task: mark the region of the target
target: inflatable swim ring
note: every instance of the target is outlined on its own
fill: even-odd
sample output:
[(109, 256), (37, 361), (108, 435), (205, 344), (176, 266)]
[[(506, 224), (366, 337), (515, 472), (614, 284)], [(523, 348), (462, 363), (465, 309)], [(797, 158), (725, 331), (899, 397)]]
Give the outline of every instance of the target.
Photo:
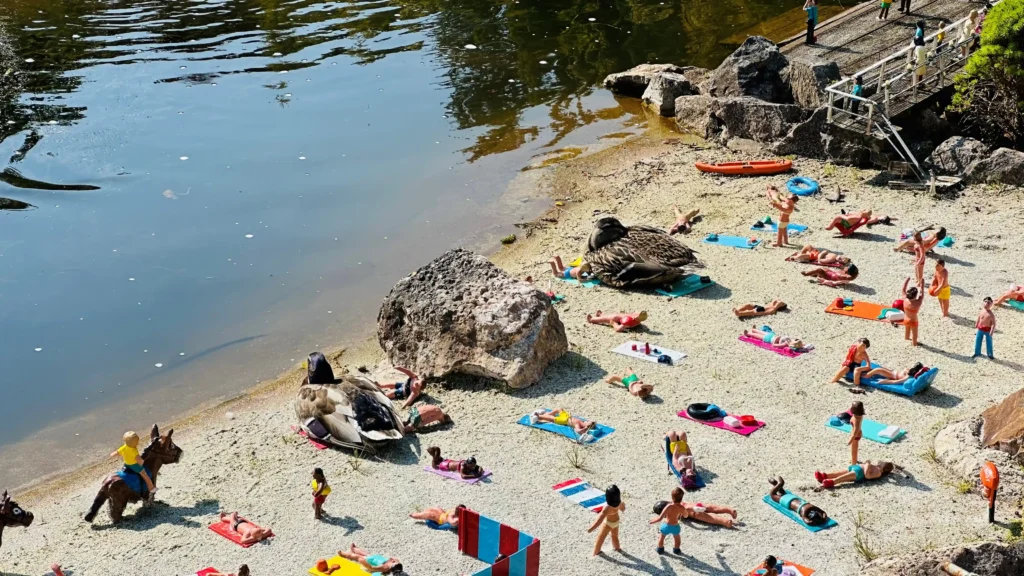
[(686, 412), (692, 419), (705, 421), (712, 420), (722, 417), (724, 415), (721, 409), (714, 404), (704, 403), (693, 403), (688, 406)]
[(805, 177), (798, 176), (789, 180), (786, 185), (789, 192), (798, 196), (807, 196), (815, 194), (819, 191), (819, 185), (815, 180)]

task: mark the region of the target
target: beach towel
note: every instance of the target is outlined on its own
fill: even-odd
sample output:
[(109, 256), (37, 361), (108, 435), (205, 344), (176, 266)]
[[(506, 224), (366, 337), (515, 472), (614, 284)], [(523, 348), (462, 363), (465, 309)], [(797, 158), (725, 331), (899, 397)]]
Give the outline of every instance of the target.
[(588, 483), (579, 478), (575, 478), (552, 486), (552, 489), (568, 499), (593, 512), (598, 513), (606, 506), (606, 499), (605, 492), (597, 489), (593, 487)]
[(312, 446), (318, 450), (323, 450), (328, 448), (328, 446), (312, 438), (310, 438), (306, 432), (296, 425), (290, 425), (291, 430), (307, 440)]
[(704, 425), (736, 433), (744, 436), (748, 436), (757, 430), (765, 426), (765, 422), (759, 421), (756, 426), (750, 426), (742, 425), (738, 428), (734, 428), (724, 423), (722, 419), (706, 421), (694, 419), (687, 414), (686, 409), (677, 413), (678, 416)]
[(1022, 311), (1024, 311), (1024, 302), (1011, 299), (1006, 301), (1006, 304), (1015, 309)]
[(555, 277), (557, 280), (571, 284), (585, 287), (586, 288), (592, 288), (597, 286), (600, 284), (600, 280), (596, 277), (592, 277), (582, 282), (576, 279), (572, 278)]
[[(808, 226), (799, 224), (789, 223), (787, 227), (787, 231), (789, 235), (798, 235), (804, 232), (808, 229)], [(760, 227), (754, 225), (750, 226), (752, 231), (769, 231), (777, 233), (778, 229), (778, 226), (776, 222), (771, 222), (770, 224), (766, 223)]]
[[(888, 425), (864, 418), (861, 425), (863, 438), (884, 444), (889, 444), (905, 435), (906, 431), (902, 429), (892, 438), (886, 438), (878, 434), (887, 428)], [(825, 424), (827, 427), (847, 433), (852, 433), (852, 425), (847, 423), (834, 424), (831, 419), (837, 417), (831, 417)]]
[(656, 293), (671, 297), (680, 297), (703, 289), (715, 285), (714, 281), (703, 282), (701, 276), (691, 275), (677, 281), (667, 289), (661, 288), (656, 289)]
[[(869, 378), (861, 376), (860, 385), (890, 392), (906, 396), (912, 396), (923, 391), (930, 386), (938, 372), (938, 368), (932, 367), (925, 373), (915, 378), (910, 378), (901, 384), (887, 385), (877, 383), (883, 378), (877, 376)], [(851, 369), (845, 376), (845, 380), (853, 383), (853, 373)], [(877, 363), (872, 363), (870, 368), (874, 369), (879, 367)]]
[[(879, 318), (883, 310), (891, 307), (878, 304), (854, 300), (850, 311), (836, 306), (835, 301), (831, 302), (825, 309), (826, 313), (834, 314), (882, 322), (890, 322)], [(897, 324), (902, 326), (902, 321), (898, 321)]]
[[(565, 425), (565, 426), (547, 422), (539, 422), (533, 425), (530, 421), (530, 413), (518, 420), (518, 424), (546, 431), (563, 436), (579, 443), (579, 437), (571, 426)], [(608, 426), (598, 424), (588, 433), (594, 438), (585, 444), (592, 444), (601, 440), (612, 434), (615, 430)]]
[[(687, 356), (685, 353), (672, 350), (651, 344), (651, 354), (645, 354), (645, 343), (633, 340), (623, 343), (610, 351), (630, 357), (644, 360), (658, 364), (658, 357), (665, 354), (671, 358), (672, 364), (676, 364)], [(633, 346), (636, 346), (636, 350), (633, 350)], [(657, 354), (654, 350), (658, 350)]]
[[(247, 548), (257, 543), (256, 542), (252, 543), (244, 544), (241, 543), (241, 536), (236, 532), (232, 530), (228, 523), (218, 520), (209, 526), (210, 530), (237, 544), (243, 548)], [(242, 517), (239, 517), (239, 520), (249, 521)], [(274, 534), (270, 534), (265, 540), (274, 536)]]
[(672, 454), (670, 450), (671, 442), (667, 436), (665, 439), (664, 452), (668, 468), (672, 472), (683, 487), (689, 490), (699, 489), (705, 487), (706, 485), (699, 472), (695, 467), (695, 476), (692, 483), (684, 482), (684, 477), (674, 464)]
[(863, 218), (852, 225), (848, 228), (837, 227), (835, 230), (839, 232), (841, 237), (849, 237), (853, 235), (859, 228), (863, 226), (867, 223), (867, 219)]
[(741, 341), (751, 344), (763, 349), (771, 351), (783, 356), (791, 358), (795, 358), (807, 353), (811, 350), (809, 349), (803, 349), (796, 351), (788, 347), (784, 347), (780, 348), (764, 342), (764, 341), (756, 338), (744, 335), (740, 335), (738, 339)]
[(439, 524), (436, 522), (431, 520), (427, 520), (423, 523), (430, 528), (436, 530), (446, 531), (449, 530), (453, 530), (454, 528), (450, 523), (446, 522), (443, 524)]
[(206, 576), (212, 573), (220, 572), (215, 568), (211, 567), (208, 567), (197, 572), (196, 575), (199, 576)]
[[(811, 526), (805, 523), (801, 517), (794, 511), (784, 507), (779, 503), (775, 502), (767, 493), (763, 498), (763, 501), (771, 506), (784, 515), (813, 532), (818, 532), (832, 527), (837, 526), (837, 522), (830, 517), (824, 525), (820, 526)], [(788, 490), (787, 493), (794, 494)]]
[[(328, 566), (335, 565), (341, 566), (339, 570), (333, 572), (331, 576), (366, 576), (371, 575), (362, 566), (355, 562), (343, 558), (339, 556), (335, 556), (327, 560)], [(307, 571), (314, 576), (329, 576), (318, 570), (315, 566)]]
[[(782, 560), (781, 558), (777, 558), (776, 570), (781, 570), (781, 566), (790, 566), (794, 568), (803, 576), (811, 576), (817, 572), (813, 569), (788, 561)], [(746, 576), (760, 576), (766, 573), (766, 568), (763, 561), (758, 567), (746, 574)]]
[(804, 262), (796, 259), (799, 253), (799, 251), (786, 258), (786, 261), (816, 266), (838, 268), (842, 268), (844, 265), (838, 262), (836, 262), (829, 264), (822, 264), (817, 262), (811, 261)]
[(425, 471), (453, 480), (469, 484), (474, 484), (478, 483), (482, 480), (491, 476), (492, 472), (488, 470), (484, 470), (482, 478), (475, 478), (467, 479), (462, 477), (459, 472), (435, 469), (428, 465), (424, 467)]
[(754, 240), (752, 243), (748, 237), (743, 237), (727, 235), (709, 235), (701, 240), (702, 243), (725, 246), (743, 249), (754, 249), (762, 240)]

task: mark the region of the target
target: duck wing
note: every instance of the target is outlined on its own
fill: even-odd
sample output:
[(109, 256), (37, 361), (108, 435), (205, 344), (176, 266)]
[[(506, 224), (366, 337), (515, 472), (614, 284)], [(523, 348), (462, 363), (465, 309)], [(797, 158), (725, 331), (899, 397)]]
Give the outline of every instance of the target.
[(634, 286), (658, 286), (672, 283), (686, 274), (685, 270), (672, 267), (653, 261), (648, 261), (635, 251), (623, 240), (587, 254), (585, 258), (595, 274), (607, 285), (619, 288)]
[(339, 384), (307, 384), (300, 387), (295, 404), (295, 413), (303, 427), (310, 433), (307, 422), (311, 419), (318, 421), (331, 436), (323, 440), (339, 446), (356, 449), (362, 448), (363, 442), (349, 396), (344, 392)]
[(695, 252), (662, 230), (646, 226), (638, 226), (630, 228), (629, 235), (619, 242), (626, 245), (645, 262), (656, 262), (668, 267), (680, 268), (684, 267), (695, 268), (704, 268), (703, 264), (696, 256)]

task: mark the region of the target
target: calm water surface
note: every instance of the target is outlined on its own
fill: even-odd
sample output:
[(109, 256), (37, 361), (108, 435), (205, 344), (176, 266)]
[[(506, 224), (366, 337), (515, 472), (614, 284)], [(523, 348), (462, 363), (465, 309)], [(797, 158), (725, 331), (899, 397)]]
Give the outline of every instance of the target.
[(658, 1), (654, 0), (420, 0), (315, 2), (308, 0), (4, 0), (0, 8), (0, 369), (0, 486), (18, 484), (51, 467), (38, 459), (58, 449), (86, 454), (117, 443), (121, 433), (273, 377), (318, 347), (331, 347), (368, 335), (382, 294), (398, 279), (447, 248), (464, 242), (485, 250), (516, 221), (534, 216), (546, 203), (535, 195), (508, 192), (508, 183), (523, 167), (547, 158), (575, 155), (577, 147), (644, 120), (597, 87), (605, 75), (648, 60), (713, 67), (751, 32), (782, 38), (803, 26), (799, 0)]

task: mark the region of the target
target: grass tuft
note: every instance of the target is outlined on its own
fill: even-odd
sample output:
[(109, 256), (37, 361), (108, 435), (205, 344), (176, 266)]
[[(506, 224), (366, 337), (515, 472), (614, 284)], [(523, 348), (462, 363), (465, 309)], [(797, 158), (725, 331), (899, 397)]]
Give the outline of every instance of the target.
[(586, 471), (587, 452), (584, 446), (578, 442), (574, 442), (566, 450), (565, 456), (569, 464), (575, 469)]
[(855, 531), (853, 544), (856, 553), (862, 559), (864, 563), (870, 562), (880, 556), (872, 547), (866, 534), (867, 530), (865, 527), (865, 520), (862, 512), (858, 511), (857, 515), (854, 521)]
[(351, 457), (348, 458), (347, 462), (353, 471), (358, 472), (362, 468), (366, 461), (364, 457), (364, 453), (360, 450), (356, 450)]
[(970, 493), (973, 487), (972, 482), (966, 479), (960, 479), (955, 486), (957, 492), (962, 495)]

